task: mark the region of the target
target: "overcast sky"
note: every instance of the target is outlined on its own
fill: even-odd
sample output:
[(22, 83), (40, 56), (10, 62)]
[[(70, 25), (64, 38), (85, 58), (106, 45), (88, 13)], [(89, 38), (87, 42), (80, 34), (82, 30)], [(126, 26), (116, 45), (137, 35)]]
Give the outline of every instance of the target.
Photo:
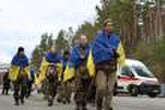
[(98, 5), (100, 0), (0, 0), (0, 62), (10, 62), (10, 61), (12, 57), (16, 52), (18, 46), (24, 46), (26, 50), (28, 57), (30, 57), (30, 54), (36, 45), (39, 43), (41, 34), (47, 32), (57, 34), (57, 32), (61, 29), (66, 29), (71, 26), (75, 29), (81, 24), (85, 21), (94, 21), (95, 17), (95, 7), (97, 3)]

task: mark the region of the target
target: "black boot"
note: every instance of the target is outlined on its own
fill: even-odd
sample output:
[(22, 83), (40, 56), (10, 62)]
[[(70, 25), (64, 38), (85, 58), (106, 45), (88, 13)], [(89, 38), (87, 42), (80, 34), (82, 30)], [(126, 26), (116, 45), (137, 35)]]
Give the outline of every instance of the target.
[(17, 99), (15, 99), (15, 105), (18, 106), (19, 106), (19, 100)]
[(53, 106), (53, 101), (48, 101), (48, 105), (49, 107)]
[(8, 93), (9, 90), (7, 88), (6, 93), (6, 95), (10, 95)]
[(102, 110), (102, 101), (103, 101), (101, 97), (98, 97), (96, 101), (96, 109), (98, 110)]
[(63, 101), (59, 98), (57, 98), (57, 102), (60, 103)]
[(76, 106), (75, 110), (81, 110), (81, 104), (78, 102), (76, 102)]
[(82, 110), (88, 110), (86, 106), (82, 106)]
[(80, 107), (76, 107), (75, 110), (81, 110)]
[(82, 101), (82, 110), (87, 110), (87, 105), (85, 101)]
[(112, 106), (110, 109), (111, 110), (113, 110)]
[(21, 104), (24, 105), (24, 99), (21, 99)]
[(48, 101), (48, 105), (49, 107), (53, 106), (53, 99), (49, 97)]
[(68, 104), (72, 103), (71, 102), (70, 99), (66, 99)]

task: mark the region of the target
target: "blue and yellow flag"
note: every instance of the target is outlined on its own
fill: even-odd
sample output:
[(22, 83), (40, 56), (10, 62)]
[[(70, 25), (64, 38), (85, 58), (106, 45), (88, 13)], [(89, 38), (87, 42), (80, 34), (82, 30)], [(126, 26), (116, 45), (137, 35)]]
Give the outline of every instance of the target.
[[(20, 67), (18, 66), (12, 65), (9, 70), (9, 79), (12, 81), (16, 81), (20, 73)], [(26, 75), (27, 75), (29, 79), (31, 78), (30, 71), (30, 70), (29, 66), (25, 67), (24, 66), (24, 71)]]
[(68, 64), (64, 72), (63, 82), (65, 82), (71, 79), (75, 76), (75, 69), (73, 67), (69, 67), (69, 66)]
[[(88, 70), (88, 73), (90, 77), (94, 77), (95, 75), (96, 74), (94, 61), (92, 53), (92, 48), (89, 53), (86, 66)], [(69, 67), (69, 65), (67, 65), (66, 70), (64, 72), (64, 77), (63, 82), (65, 82), (73, 78), (74, 76), (75, 78), (75, 68), (73, 67)]]
[(119, 56), (118, 60), (118, 64), (121, 66), (124, 66), (126, 58), (124, 49), (122, 43), (120, 42), (117, 49), (117, 52)]
[[(36, 77), (35, 80), (35, 84), (39, 86), (42, 82), (44, 79), (45, 81), (46, 75), (46, 74), (48, 67), (50, 64), (46, 59), (47, 58), (43, 58), (40, 68), (40, 72), (39, 77)], [(56, 66), (56, 68), (58, 76), (58, 80), (62, 80), (59, 78), (61, 78), (62, 72), (63, 71), (63, 67), (61, 63), (57, 63)]]
[(16, 81), (18, 77), (20, 69), (20, 67), (12, 65), (9, 70), (9, 79), (12, 81)]
[(92, 48), (89, 53), (87, 64), (87, 67), (89, 74), (90, 77), (94, 77), (96, 73), (95, 67), (94, 60), (92, 53)]
[(46, 78), (46, 73), (49, 63), (49, 61), (48, 63), (44, 57), (41, 64), (39, 71), (40, 69), (39, 78), (38, 76), (35, 80), (35, 84), (37, 85), (40, 85), (42, 81)]

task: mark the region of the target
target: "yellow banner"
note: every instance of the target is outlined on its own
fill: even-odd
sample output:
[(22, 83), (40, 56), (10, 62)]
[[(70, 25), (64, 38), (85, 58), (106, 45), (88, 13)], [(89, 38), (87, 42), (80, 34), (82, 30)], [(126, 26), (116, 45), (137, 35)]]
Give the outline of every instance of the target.
[(69, 68), (69, 66), (67, 66), (65, 72), (64, 70), (64, 75), (63, 82), (65, 82), (71, 79), (75, 76), (75, 69), (73, 67)]
[(9, 79), (12, 81), (16, 81), (18, 77), (20, 69), (20, 67), (12, 65), (9, 70)]
[[(16, 81), (19, 75), (20, 69), (20, 67), (13, 65), (12, 65), (9, 70), (9, 77), (11, 81)], [(25, 74), (29, 77), (27, 78), (31, 78), (30, 72), (30, 68), (29, 67), (25, 67), (24, 70)]]
[(94, 59), (93, 58), (92, 51), (91, 49), (88, 57), (87, 66), (87, 67), (90, 77), (94, 77), (96, 73), (95, 68)]
[[(50, 64), (48, 61), (45, 60), (47, 59), (43, 58), (43, 60), (41, 64), (40, 70), (39, 77), (36, 77), (35, 80), (35, 84), (39, 86), (42, 82), (44, 79), (45, 81), (46, 75), (46, 74), (48, 67)], [(63, 72), (63, 67), (61, 63), (59, 63), (55, 66), (58, 66), (56, 68), (58, 76), (58, 80), (61, 80), (62, 70)]]
[(117, 49), (117, 53), (119, 54), (118, 63), (120, 66), (123, 66), (125, 63), (126, 58), (124, 49), (121, 42), (120, 43)]

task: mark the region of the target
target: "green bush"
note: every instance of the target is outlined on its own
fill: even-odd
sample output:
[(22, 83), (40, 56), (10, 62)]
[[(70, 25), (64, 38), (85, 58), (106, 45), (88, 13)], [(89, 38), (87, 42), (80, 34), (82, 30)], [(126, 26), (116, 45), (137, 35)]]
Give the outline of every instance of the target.
[(160, 81), (164, 83), (165, 81), (165, 39), (164, 39), (162, 40), (161, 40), (157, 42), (153, 42), (148, 44), (143, 42), (140, 43), (137, 48), (135, 52), (135, 55), (136, 59), (143, 61), (151, 70)]

